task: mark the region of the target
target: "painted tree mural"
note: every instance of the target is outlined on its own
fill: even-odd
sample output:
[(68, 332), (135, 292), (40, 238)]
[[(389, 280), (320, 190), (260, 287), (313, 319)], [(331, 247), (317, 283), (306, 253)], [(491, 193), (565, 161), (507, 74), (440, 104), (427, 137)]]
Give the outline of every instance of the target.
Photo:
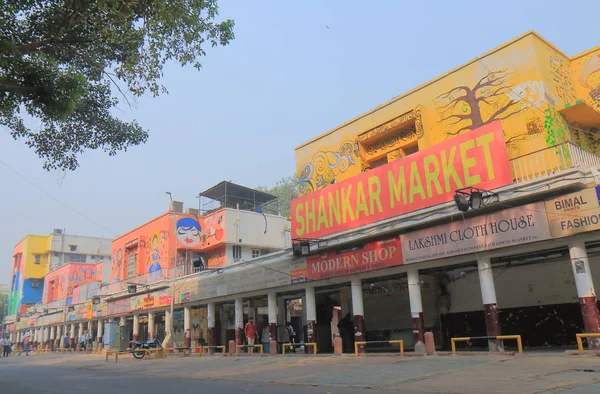
[[(464, 86), (459, 86), (436, 97), (435, 102), (441, 115), (440, 124), (448, 128), (447, 137), (456, 136), (463, 132), (475, 129), (498, 120), (503, 120), (519, 113), (523, 108), (520, 102), (521, 98), (514, 94), (511, 87), (505, 82), (508, 76), (507, 69), (495, 71), (490, 71), (472, 87)], [(521, 138), (519, 135), (507, 140), (507, 144)]]

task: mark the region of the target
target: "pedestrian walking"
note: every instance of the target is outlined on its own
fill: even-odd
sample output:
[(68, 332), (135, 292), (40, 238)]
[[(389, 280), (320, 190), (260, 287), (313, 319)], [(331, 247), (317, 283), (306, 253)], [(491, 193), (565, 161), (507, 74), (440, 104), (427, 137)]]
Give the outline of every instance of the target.
[(253, 318), (249, 318), (249, 320), (246, 324), (244, 329), (244, 333), (247, 339), (247, 341), (248, 345), (252, 347), (251, 352), (255, 351), (254, 350), (253, 346), (254, 346), (256, 338), (256, 327), (254, 323)]
[(84, 352), (86, 350), (87, 334), (87, 333), (88, 332), (84, 331), (80, 339), (80, 350), (81, 348)]
[(25, 335), (25, 336), (23, 339), (23, 347), (21, 352), (19, 352), (19, 356), (24, 352), (27, 357), (30, 350), (29, 345), (31, 337), (31, 333), (29, 332), (28, 331)]
[(295, 343), (296, 339), (295, 340), (296, 335), (295, 331), (291, 323), (292, 322), (287, 322), (286, 327), (287, 332), (288, 334), (289, 342), (292, 346), (290, 348), (290, 352), (296, 353)]

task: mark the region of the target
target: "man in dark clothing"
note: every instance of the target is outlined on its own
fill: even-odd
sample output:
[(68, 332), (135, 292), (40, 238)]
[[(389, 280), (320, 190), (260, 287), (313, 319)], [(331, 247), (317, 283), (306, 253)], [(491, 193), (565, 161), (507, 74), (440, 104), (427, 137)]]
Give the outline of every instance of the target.
[(343, 351), (345, 353), (353, 353), (354, 335), (354, 324), (351, 316), (352, 315), (348, 314), (338, 322), (338, 327), (342, 341)]

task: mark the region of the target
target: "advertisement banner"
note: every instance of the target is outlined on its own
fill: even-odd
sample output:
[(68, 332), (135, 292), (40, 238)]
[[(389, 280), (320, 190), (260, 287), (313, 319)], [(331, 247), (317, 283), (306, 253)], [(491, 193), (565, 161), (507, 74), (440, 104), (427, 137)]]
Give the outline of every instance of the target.
[(316, 238), (332, 234), (454, 200), (455, 190), (467, 187), (477, 187), (490, 190), (510, 184), (512, 180), (501, 122), (498, 121), (448, 140), (434, 146), (381, 166), (364, 173), (293, 200), (291, 205), (292, 217), (292, 238)]
[(402, 235), (402, 252), (405, 264), (414, 263), (489, 250), (550, 239), (551, 236), (543, 201), (535, 203), (508, 209), (490, 214), (464, 219)]
[(586, 189), (550, 200), (546, 200), (546, 208), (551, 234), (555, 238), (568, 236), (589, 231), (600, 230), (600, 188), (595, 187)]
[(395, 238), (373, 242), (347, 250), (330, 252), (311, 257), (307, 259), (306, 277), (310, 280), (316, 280), (339, 276), (349, 275), (379, 269), (400, 265), (402, 264), (401, 242), (399, 238)]

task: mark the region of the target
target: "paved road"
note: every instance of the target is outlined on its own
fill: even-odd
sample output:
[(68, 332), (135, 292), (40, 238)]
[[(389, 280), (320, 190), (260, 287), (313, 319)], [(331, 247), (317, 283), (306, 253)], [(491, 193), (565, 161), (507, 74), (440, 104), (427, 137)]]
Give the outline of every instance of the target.
[(137, 392), (148, 394), (212, 393), (227, 394), (233, 393), (294, 394), (306, 393), (339, 394), (369, 393), (374, 394), (392, 393), (419, 394), (441, 393), (448, 394), (480, 394), (529, 393), (600, 394), (600, 357), (586, 356), (567, 356), (563, 354), (545, 354), (530, 356), (460, 356), (414, 357), (317, 357), (295, 356), (258, 358), (249, 356), (231, 357), (170, 357), (165, 360), (135, 360), (130, 356), (122, 357), (116, 365), (113, 360), (105, 363), (103, 357), (92, 355), (48, 355), (0, 359), (0, 394), (63, 394), (78, 393), (95, 394)]

